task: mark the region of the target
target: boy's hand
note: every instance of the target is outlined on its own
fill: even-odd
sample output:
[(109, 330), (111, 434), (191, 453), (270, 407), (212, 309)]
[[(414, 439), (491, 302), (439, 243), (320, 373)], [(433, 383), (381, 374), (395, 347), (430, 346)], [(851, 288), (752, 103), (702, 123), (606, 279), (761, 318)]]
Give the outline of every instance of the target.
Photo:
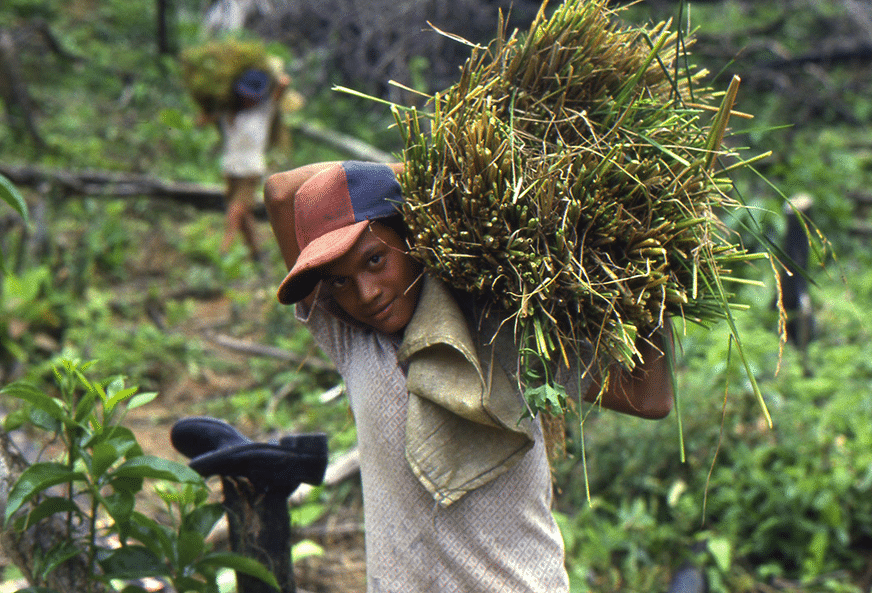
[(667, 324), (665, 331), (656, 333), (650, 340), (638, 340), (637, 347), (644, 361), (629, 372), (616, 364), (611, 367), (608, 387), (597, 402), (601, 388), (600, 376), (595, 378), (585, 398), (586, 401), (597, 403), (608, 409), (648, 419), (661, 419), (668, 415), (674, 404), (674, 394), (671, 363), (674, 352), (671, 324)]

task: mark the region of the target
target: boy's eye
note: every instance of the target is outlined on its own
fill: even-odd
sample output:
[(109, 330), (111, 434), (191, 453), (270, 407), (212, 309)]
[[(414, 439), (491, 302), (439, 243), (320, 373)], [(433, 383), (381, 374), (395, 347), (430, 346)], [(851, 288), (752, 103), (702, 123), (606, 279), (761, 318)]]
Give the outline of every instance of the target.
[(330, 286), (334, 289), (340, 289), (344, 287), (347, 283), (347, 278), (343, 277), (334, 277), (329, 281)]
[(370, 265), (376, 265), (380, 263), (384, 257), (380, 254), (375, 254), (370, 257), (369, 261)]

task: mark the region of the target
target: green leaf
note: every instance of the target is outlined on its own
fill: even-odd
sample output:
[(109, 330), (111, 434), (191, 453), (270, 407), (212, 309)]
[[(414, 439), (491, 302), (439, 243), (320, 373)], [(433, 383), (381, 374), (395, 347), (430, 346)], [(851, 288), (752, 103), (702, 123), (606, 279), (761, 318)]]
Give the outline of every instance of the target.
[(275, 576), (261, 563), (256, 560), (237, 554), (229, 552), (213, 552), (203, 557), (200, 563), (221, 567), (229, 568), (234, 570), (259, 579), (276, 589), (280, 588)]
[(178, 109), (166, 108), (160, 111), (159, 116), (161, 123), (170, 128), (185, 131), (192, 129), (192, 126), (189, 120), (183, 116), (181, 112)]
[(707, 542), (707, 548), (716, 562), (720, 570), (725, 573), (729, 571), (731, 565), (732, 551), (732, 546), (730, 542), (727, 538), (710, 538)]
[(293, 545), (291, 556), (295, 560), (300, 560), (307, 557), (316, 557), (324, 555), (324, 548), (315, 542), (309, 539), (305, 539)]
[(184, 518), (183, 529), (195, 532), (204, 538), (209, 535), (218, 521), (223, 517), (225, 512), (223, 506), (218, 503), (213, 503), (200, 506), (195, 509)]
[(577, 539), (576, 530), (570, 521), (569, 517), (565, 514), (558, 511), (553, 511), (552, 514), (563, 538), (565, 549), (569, 552), (573, 550)]
[(94, 404), (96, 396), (96, 392), (90, 391), (83, 394), (76, 407), (74, 418), (76, 422), (81, 422), (94, 413)]
[(109, 468), (115, 463), (121, 459), (121, 456), (116, 448), (109, 442), (100, 442), (93, 447), (91, 458), (91, 471), (95, 479), (102, 477)]
[(80, 508), (68, 498), (51, 496), (44, 499), (31, 511), (16, 522), (16, 529), (24, 530), (44, 519), (54, 514), (61, 513), (72, 513), (75, 515), (81, 515), (82, 513)]
[(81, 370), (77, 368), (71, 368), (69, 372), (70, 372), (71, 377), (77, 378), (83, 388), (84, 387), (87, 391), (92, 391), (97, 390), (100, 394), (105, 400), (105, 395), (103, 392), (102, 387), (94, 384), (89, 380), (85, 376)]
[(27, 402), (44, 412), (56, 420), (62, 422), (68, 418), (63, 407), (59, 404), (58, 400), (47, 395), (36, 387), (24, 382), (17, 382), (9, 385), (0, 390), (0, 394), (17, 398)]
[(170, 573), (163, 559), (151, 550), (143, 546), (133, 545), (128, 545), (110, 551), (99, 559), (100, 566), (105, 572), (107, 578), (131, 579), (158, 576), (169, 576)]
[(123, 490), (117, 490), (109, 495), (104, 497), (103, 503), (109, 513), (115, 521), (117, 523), (127, 522), (131, 517), (135, 507), (135, 498), (134, 493)]
[(46, 555), (40, 568), (40, 576), (44, 579), (53, 571), (70, 559), (83, 553), (78, 542), (68, 540), (60, 543), (50, 549)]
[(94, 439), (93, 444), (104, 441), (111, 443), (120, 454), (128, 458), (134, 458), (143, 454), (142, 450), (137, 441), (136, 436), (129, 428), (122, 426), (116, 425), (110, 427), (103, 433)]
[(180, 463), (149, 455), (141, 455), (128, 460), (113, 472), (113, 477), (133, 477), (159, 479), (177, 482), (184, 482), (195, 483), (202, 482), (202, 477), (189, 467)]
[(80, 472), (72, 471), (66, 466), (59, 463), (49, 462), (35, 463), (27, 468), (18, 479), (8, 497), (4, 522), (8, 522), (9, 518), (24, 504), (36, 495), (53, 486), (60, 484), (84, 479), (86, 477)]
[(170, 504), (175, 504), (181, 506), (197, 506), (205, 502), (209, 497), (209, 491), (204, 482), (198, 483), (187, 483), (179, 487), (169, 484), (161, 484), (156, 488), (156, 492), (165, 503)]
[(177, 556), (178, 568), (184, 570), (184, 567), (191, 566), (200, 555), (204, 552), (206, 547), (204, 537), (198, 533), (191, 531), (183, 531), (178, 534), (177, 541)]
[(48, 433), (57, 434), (61, 432), (63, 426), (62, 422), (53, 417), (48, 413), (41, 409), (34, 407), (30, 407), (26, 409), (28, 421), (36, 427), (39, 428)]
[(26, 203), (22, 196), (13, 183), (5, 176), (0, 173), (0, 198), (10, 205), (24, 220), (26, 225), (29, 221), (28, 216), (28, 211)]
[(530, 406), (537, 410), (547, 411), (548, 409), (561, 410), (566, 400), (566, 393), (565, 389), (562, 385), (549, 383), (544, 384), (533, 388), (528, 388), (524, 394)]
[(167, 527), (146, 516), (139, 512), (135, 512), (131, 518), (129, 536), (134, 538), (146, 546), (155, 553), (170, 558), (174, 556), (174, 543), (175, 533)]
[(108, 485), (116, 492), (134, 494), (142, 490), (143, 484), (143, 478), (125, 476), (127, 477), (118, 477), (113, 475)]
[(124, 380), (122, 376), (117, 376), (107, 383), (105, 387), (103, 399), (106, 417), (110, 415), (118, 403), (134, 395), (138, 389), (137, 387), (125, 387)]
[(134, 395), (130, 400), (127, 407), (129, 411), (130, 410), (148, 404), (156, 398), (158, 394), (157, 392), (148, 392)]
[(110, 413), (118, 403), (133, 396), (139, 388), (136, 387), (129, 387), (121, 390), (116, 393), (112, 394), (106, 404), (107, 413)]
[(294, 523), (298, 528), (307, 527), (313, 524), (324, 515), (325, 509), (325, 504), (317, 500), (314, 500), (295, 507), (294, 512)]
[(2, 420), (3, 429), (7, 432), (12, 432), (22, 427), (28, 419), (28, 410), (21, 408), (11, 412)]

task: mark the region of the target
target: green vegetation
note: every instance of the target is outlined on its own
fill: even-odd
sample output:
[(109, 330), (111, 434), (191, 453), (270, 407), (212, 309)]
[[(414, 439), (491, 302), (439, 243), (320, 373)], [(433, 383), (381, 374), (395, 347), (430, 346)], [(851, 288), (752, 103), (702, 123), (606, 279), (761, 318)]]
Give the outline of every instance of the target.
[[(765, 282), (765, 288), (744, 287), (736, 297), (751, 308), (735, 317), (749, 363), (775, 425), (767, 429), (726, 326), (680, 328), (676, 372), (680, 401), (672, 416), (656, 423), (587, 408), (569, 420), (569, 453), (557, 466), (557, 507), (565, 538), (574, 591), (663, 591), (671, 573), (687, 559), (705, 568), (715, 592), (856, 592), (867, 590), (872, 542), (872, 416), (869, 312), (872, 308), (872, 259), (865, 244), (849, 232), (856, 214), (850, 195), (871, 186), (872, 144), (868, 123), (872, 108), (867, 69), (843, 62), (791, 72), (789, 93), (761, 74), (743, 77), (736, 109), (755, 115), (753, 121), (733, 121), (729, 144), (774, 155), (757, 165), (760, 176), (746, 172), (735, 178), (736, 196), (752, 208), (747, 217), (727, 220), (740, 233), (751, 215), (762, 230), (761, 238), (743, 236), (750, 251), (762, 237), (778, 241), (784, 230), (782, 198), (804, 191), (816, 198), (812, 218), (831, 243), (838, 260), (813, 252), (810, 273), (817, 334), (805, 355), (786, 343), (780, 357), (771, 273), (759, 264), (737, 269), (744, 277)], [(218, 249), (223, 221), (220, 214), (143, 198), (83, 197), (57, 186), (39, 190), (0, 183), (0, 252), (6, 273), (0, 286), (0, 385), (23, 379), (36, 392), (62, 397), (53, 369), (59, 360), (97, 360), (101, 374), (159, 395), (141, 409), (218, 416), (258, 434), (314, 430), (328, 431), (332, 453), (344, 452), (355, 440), (346, 401), (322, 404), (320, 394), (337, 384), (337, 374), (305, 361), (321, 359), (308, 336), (273, 296), (285, 267), (274, 247), (265, 271), (248, 264), (242, 247), (223, 257)], [(21, 49), (20, 56), (46, 149), (12, 124), (0, 134), (0, 163), (77, 170), (95, 169), (142, 173), (168, 180), (220, 183), (214, 129), (195, 127), (197, 108), (184, 89), (176, 61), (156, 55), (153, 1), (13, 0), (0, 16), (0, 27), (22, 27), (35, 18), (46, 18), (69, 58), (40, 47)], [(792, 11), (790, 3), (729, 2), (693, 6), (691, 22), (699, 28), (699, 48), (718, 88), (725, 89), (733, 73), (777, 57), (758, 47), (780, 47), (785, 53), (805, 51), (844, 11), (844, 2), (821, 2)], [(306, 89), (306, 106), (294, 116), (356, 136), (386, 151), (398, 151), (403, 141), (386, 109), (333, 91), (306, 78), (306, 59), (285, 55), (297, 88)], [(296, 353), (301, 362), (230, 355), (211, 340), (218, 333)], [(289, 147), (271, 154), (273, 170), (342, 155), (297, 136)], [(305, 521), (354, 497), (353, 490), (316, 489)], [(191, 2), (178, 2), (180, 46), (198, 41)], [(7, 429), (16, 428), (38, 408), (4, 396)], [(627, 17), (661, 20), (641, 2)], [(30, 208), (29, 223), (20, 223), (24, 203)]]
[[(35, 462), (26, 469), (9, 492), (3, 522), (23, 531), (51, 516), (60, 521), (57, 541), (36, 552), (37, 559), (33, 577), (36, 585), (52, 583), (52, 573), (67, 560), (82, 555), (85, 573), (108, 588), (141, 577), (165, 577), (177, 591), (217, 592), (218, 568), (230, 568), (256, 577), (278, 588), (276, 578), (260, 563), (240, 555), (212, 550), (205, 540), (225, 511), (219, 503), (206, 503), (208, 493), (201, 477), (185, 465), (143, 453), (133, 432), (123, 425), (124, 412), (149, 403), (155, 396), (124, 385), (122, 378), (111, 378), (104, 383), (91, 381), (85, 374), (92, 365), (63, 360), (63, 366), (55, 369), (58, 394), (55, 398), (26, 382), (15, 382), (0, 390), (0, 395), (25, 401), (30, 405), (4, 419), (5, 428), (11, 431), (27, 421), (62, 442), (65, 457), (56, 462)], [(146, 479), (160, 480), (161, 497), (166, 503), (166, 515), (159, 521), (135, 509), (135, 501)], [(53, 487), (64, 486), (64, 496), (57, 495)], [(128, 586), (125, 592), (143, 591), (140, 587)], [(102, 589), (89, 580), (89, 591)], [(33, 505), (27, 512), (18, 512), (27, 504)], [(111, 538), (117, 538), (118, 545), (112, 545)]]

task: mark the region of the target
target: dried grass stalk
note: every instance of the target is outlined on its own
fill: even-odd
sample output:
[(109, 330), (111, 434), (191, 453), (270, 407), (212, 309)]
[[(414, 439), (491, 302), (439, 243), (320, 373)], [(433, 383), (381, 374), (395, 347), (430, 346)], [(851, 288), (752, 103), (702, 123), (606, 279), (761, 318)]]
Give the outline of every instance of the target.
[[(617, 361), (629, 369), (638, 361), (635, 339), (659, 328), (670, 315), (705, 324), (728, 317), (733, 295), (724, 293), (723, 282), (731, 278), (734, 264), (760, 256), (747, 253), (714, 214), (743, 207), (729, 196), (730, 181), (712, 170), (717, 158), (730, 152), (722, 145), (738, 86), (738, 78), (721, 96), (703, 84), (707, 72), (683, 68), (689, 40), (670, 30), (670, 22), (647, 27), (624, 27), (604, 0), (568, 0), (546, 18), (544, 8), (526, 34), (500, 35), (489, 47), (474, 49), (455, 85), (431, 98), (432, 113), (396, 109), (395, 114), (405, 141), (404, 215), (414, 238), (413, 254), (433, 273), (456, 288), (487, 297), (499, 305), (530, 347), (523, 351), (525, 368), (575, 357), (583, 340), (593, 345), (602, 362)], [(530, 401), (532, 406), (548, 408), (548, 402)]]

